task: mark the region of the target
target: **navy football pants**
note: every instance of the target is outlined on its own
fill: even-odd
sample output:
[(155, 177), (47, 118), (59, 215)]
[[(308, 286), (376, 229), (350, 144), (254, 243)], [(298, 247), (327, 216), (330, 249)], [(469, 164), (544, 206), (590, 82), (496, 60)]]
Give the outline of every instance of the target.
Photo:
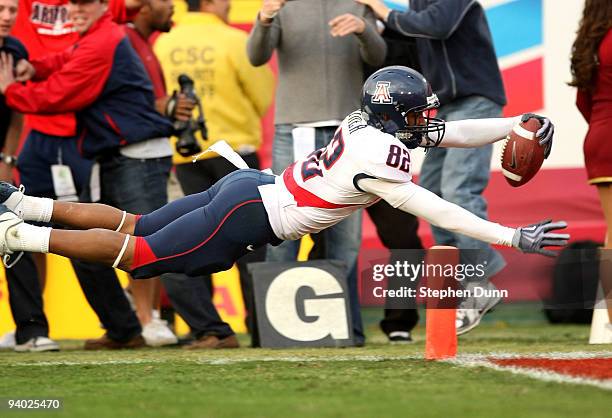
[(179, 199), (147, 215), (142, 216), (137, 220), (134, 234), (137, 238), (131, 274), (135, 279), (143, 279), (171, 272), (185, 273), (192, 276), (213, 273), (229, 269), (236, 260), (253, 249), (268, 244), (277, 245), (282, 241), (274, 235), (270, 223), (257, 186), (274, 183), (275, 177), (252, 169), (245, 169), (230, 173), (206, 191)]

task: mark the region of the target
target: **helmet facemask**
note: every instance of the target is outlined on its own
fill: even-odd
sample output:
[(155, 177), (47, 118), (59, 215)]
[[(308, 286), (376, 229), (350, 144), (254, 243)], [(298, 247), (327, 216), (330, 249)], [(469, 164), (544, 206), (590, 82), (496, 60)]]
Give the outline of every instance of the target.
[(429, 108), (421, 112), (414, 111), (410, 112), (401, 112), (404, 116), (405, 122), (404, 129), (399, 130), (395, 133), (395, 137), (401, 141), (408, 148), (413, 149), (418, 147), (427, 148), (437, 147), (442, 140), (445, 132), (445, 124), (444, 120), (431, 116), (433, 109)]
[(439, 102), (436, 95), (432, 93), (427, 99), (427, 104), (423, 106), (406, 110), (402, 104), (397, 103), (393, 104), (395, 112), (384, 113), (362, 112), (364, 117), (370, 124), (386, 133), (393, 135), (404, 144), (407, 148), (412, 149), (419, 147), (428, 148), (437, 147), (442, 140), (445, 132), (445, 121), (431, 116), (433, 110), (439, 106)]

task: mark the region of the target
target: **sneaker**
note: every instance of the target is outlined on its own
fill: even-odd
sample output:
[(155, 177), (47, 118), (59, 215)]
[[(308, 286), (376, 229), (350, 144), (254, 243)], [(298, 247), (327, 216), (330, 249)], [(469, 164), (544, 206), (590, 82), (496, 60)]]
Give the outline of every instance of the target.
[(145, 342), (144, 338), (140, 335), (138, 335), (129, 340), (125, 342), (120, 342), (112, 339), (107, 336), (105, 333), (103, 336), (97, 339), (90, 339), (85, 341), (84, 350), (105, 350), (132, 349), (141, 348), (145, 346)]
[(7, 182), (0, 182), (0, 204), (3, 204), (13, 211), (20, 212), (20, 210), (15, 210), (20, 208), (21, 204), (23, 200), (25, 189), (23, 185), (18, 188), (12, 184)]
[(227, 337), (223, 338), (213, 335), (206, 335), (196, 340), (189, 344), (184, 346), (183, 348), (188, 350), (201, 349), (222, 349), (239, 348), (240, 346), (239, 342), (235, 335), (231, 335)]
[(16, 342), (15, 335), (15, 331), (11, 331), (6, 333), (1, 337), (0, 338), (0, 349), (11, 349), (15, 348)]
[[(501, 302), (502, 298), (497, 296), (495, 297), (470, 297), (463, 300), (456, 311), (456, 334), (461, 335), (466, 333), (478, 326), (483, 316), (488, 313), (491, 312), (494, 307)], [(466, 290), (472, 289), (475, 287), (482, 287), (488, 290), (496, 290), (497, 288), (490, 282), (485, 282), (481, 283), (467, 283)]]
[(16, 230), (14, 227), (24, 222), (19, 217), (4, 205), (0, 203), (0, 255), (2, 256), (5, 267), (9, 268), (16, 264), (24, 253), (19, 251), (13, 258), (13, 262), (9, 262), (13, 253), (14, 252), (8, 248), (8, 234), (15, 234)]
[(159, 319), (153, 319), (147, 324), (143, 326), (142, 335), (145, 340), (147, 345), (153, 347), (157, 347), (177, 344), (178, 340), (175, 334), (170, 329), (167, 324), (167, 321)]
[(43, 336), (38, 336), (40, 337), (35, 337), (22, 344), (16, 344), (13, 351), (20, 352), (38, 352), (55, 351), (59, 351), (59, 345), (54, 341), (48, 338)]
[(411, 335), (411, 333), (407, 331), (393, 331), (388, 334), (388, 338), (390, 343), (393, 344), (408, 344), (412, 342), (413, 342)]

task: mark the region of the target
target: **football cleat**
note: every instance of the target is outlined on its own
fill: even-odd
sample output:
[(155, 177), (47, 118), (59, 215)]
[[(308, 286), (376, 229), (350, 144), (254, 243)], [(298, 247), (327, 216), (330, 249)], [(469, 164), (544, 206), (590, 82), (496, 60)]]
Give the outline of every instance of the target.
[(8, 246), (9, 234), (13, 234), (17, 231), (14, 227), (24, 222), (16, 214), (11, 211), (4, 205), (0, 203), (0, 255), (2, 255), (3, 261), (6, 268), (10, 268), (16, 264), (22, 256), (24, 252), (18, 252), (11, 263), (11, 256), (13, 252)]
[(22, 185), (18, 188), (12, 184), (7, 182), (2, 181), (0, 184), (0, 203), (6, 206), (10, 210), (14, 212), (18, 217), (23, 218), (23, 203), (25, 187)]

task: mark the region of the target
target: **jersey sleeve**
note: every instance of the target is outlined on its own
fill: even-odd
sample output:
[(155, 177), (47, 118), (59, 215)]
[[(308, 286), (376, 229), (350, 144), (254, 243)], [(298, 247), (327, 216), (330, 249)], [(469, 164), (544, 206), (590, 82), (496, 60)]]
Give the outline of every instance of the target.
[(431, 192), (411, 182), (400, 184), (395, 184), (372, 179), (368, 179), (361, 182), (361, 187), (366, 191), (382, 198), (394, 207), (423, 219), (431, 224), (455, 233), (459, 233), (488, 243), (511, 246), (515, 230), (483, 219), (460, 207), (443, 199)]

